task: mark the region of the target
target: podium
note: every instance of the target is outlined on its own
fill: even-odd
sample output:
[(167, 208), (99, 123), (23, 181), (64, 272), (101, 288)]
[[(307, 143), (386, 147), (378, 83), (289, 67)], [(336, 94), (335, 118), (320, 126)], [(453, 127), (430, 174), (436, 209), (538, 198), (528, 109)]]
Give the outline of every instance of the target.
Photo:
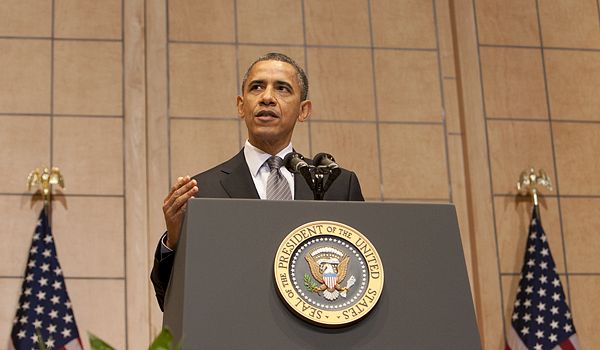
[[(311, 201), (268, 201), (241, 199), (193, 199), (188, 202), (187, 213), (166, 296), (163, 324), (171, 329), (176, 339), (182, 338), (183, 349), (378, 349), (481, 349), (454, 205), (447, 204), (419, 204)], [(355, 228), (367, 237), (377, 250), (383, 265), (385, 280), (382, 294), (375, 308), (357, 323), (341, 328), (326, 328), (308, 323), (287, 309), (277, 292), (273, 274), (274, 258), (279, 245), (287, 234), (305, 223), (321, 220), (336, 221)]]

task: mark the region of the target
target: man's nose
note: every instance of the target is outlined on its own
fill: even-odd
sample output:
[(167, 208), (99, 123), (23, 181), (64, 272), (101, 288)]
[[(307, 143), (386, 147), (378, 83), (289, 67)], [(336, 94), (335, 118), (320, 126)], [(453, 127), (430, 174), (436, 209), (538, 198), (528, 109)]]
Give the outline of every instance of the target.
[(273, 88), (269, 86), (267, 86), (263, 92), (261, 96), (260, 103), (263, 105), (275, 105), (276, 101), (275, 97), (273, 93)]

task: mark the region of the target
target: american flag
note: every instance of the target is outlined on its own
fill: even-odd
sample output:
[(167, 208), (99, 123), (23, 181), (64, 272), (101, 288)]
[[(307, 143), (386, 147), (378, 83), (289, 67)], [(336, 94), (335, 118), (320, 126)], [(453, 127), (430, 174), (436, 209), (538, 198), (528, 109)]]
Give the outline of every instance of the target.
[(544, 350), (549, 349), (578, 350), (582, 349), (579, 344), (570, 310), (566, 302), (565, 297), (550, 250), (546, 235), (543, 229), (535, 207), (530, 224), (525, 256), (511, 322), (511, 327), (507, 331), (506, 350)]
[(40, 349), (38, 335), (41, 339), (47, 349), (57, 349), (80, 350), (82, 346), (60, 265), (57, 257), (55, 245), (45, 210), (42, 210), (33, 236), (18, 306), (11, 333), (11, 342), (8, 349), (25, 350)]

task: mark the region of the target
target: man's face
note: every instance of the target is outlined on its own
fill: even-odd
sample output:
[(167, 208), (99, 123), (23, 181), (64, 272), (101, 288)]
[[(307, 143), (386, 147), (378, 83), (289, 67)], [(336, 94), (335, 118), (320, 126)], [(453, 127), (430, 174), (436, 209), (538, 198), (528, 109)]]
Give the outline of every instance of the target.
[(249, 72), (242, 95), (237, 97), (237, 105), (238, 113), (245, 122), (248, 130), (248, 138), (251, 144), (269, 153), (276, 153), (287, 146), (291, 140), (294, 127), (297, 120), (302, 122), (309, 117), (311, 110), (311, 104), (309, 100), (301, 101), (301, 91), (296, 71), (293, 66), (285, 62), (269, 60), (257, 62)]

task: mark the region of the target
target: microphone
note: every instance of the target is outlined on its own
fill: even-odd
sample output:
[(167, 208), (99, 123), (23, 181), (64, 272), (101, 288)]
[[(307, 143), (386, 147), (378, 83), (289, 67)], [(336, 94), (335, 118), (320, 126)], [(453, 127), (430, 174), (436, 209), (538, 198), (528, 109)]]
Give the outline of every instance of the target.
[(335, 160), (332, 155), (331, 155), (327, 153), (318, 153), (314, 158), (314, 162), (316, 166), (322, 166), (326, 167), (330, 169), (335, 169), (339, 168), (339, 166), (335, 161)]
[[(314, 158), (314, 162), (317, 168), (317, 172), (321, 174), (320, 185), (314, 186), (319, 189), (319, 192), (322, 192), (319, 199), (323, 198), (324, 194), (341, 173), (341, 169), (331, 154), (325, 153), (318, 153)], [(322, 183), (324, 174), (328, 174), (327, 180), (324, 184)]]
[(304, 169), (308, 170), (310, 166), (308, 164), (304, 159), (302, 155), (296, 152), (289, 152), (285, 157), (283, 161), (284, 166), (292, 173), (302, 173)]
[(315, 188), (315, 184), (311, 172), (311, 166), (306, 162), (301, 154), (294, 152), (289, 152), (284, 158), (284, 165), (291, 173), (296, 174), (301, 174), (305, 180), (310, 189), (314, 192)]

